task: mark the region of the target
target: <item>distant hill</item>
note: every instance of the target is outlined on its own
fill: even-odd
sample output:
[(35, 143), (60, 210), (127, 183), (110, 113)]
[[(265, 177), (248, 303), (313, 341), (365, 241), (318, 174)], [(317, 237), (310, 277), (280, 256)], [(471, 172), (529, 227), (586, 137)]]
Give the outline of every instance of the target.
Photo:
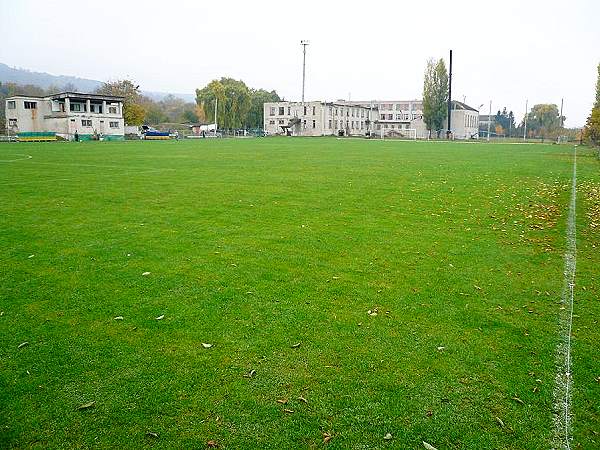
[[(36, 85), (46, 89), (50, 87), (55, 87), (62, 91), (66, 86), (71, 90), (87, 93), (92, 92), (102, 85), (101, 81), (70, 76), (60, 75), (53, 75), (48, 73), (31, 71), (24, 69), (11, 67), (3, 63), (0, 63), (0, 82), (12, 82), (20, 84), (27, 84)], [(160, 100), (170, 93), (147, 91), (142, 91), (143, 94), (154, 100)], [(175, 96), (189, 102), (194, 102), (195, 98), (194, 94), (185, 94), (171, 93)]]

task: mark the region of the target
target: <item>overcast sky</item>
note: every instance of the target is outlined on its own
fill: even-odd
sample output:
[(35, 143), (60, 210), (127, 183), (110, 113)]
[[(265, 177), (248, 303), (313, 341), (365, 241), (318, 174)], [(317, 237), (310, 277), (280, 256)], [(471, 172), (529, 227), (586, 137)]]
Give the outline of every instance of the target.
[(449, 48), (454, 50), (453, 98), (463, 100), (487, 115), (491, 99), (493, 113), (505, 105), (521, 119), (527, 98), (530, 104), (565, 102), (566, 127), (583, 125), (593, 102), (597, 65), (600, 61), (600, 0), (473, 1), (469, 0), (363, 1), (280, 1), (217, 0), (213, 1), (150, 0), (142, 1), (0, 0), (0, 62), (31, 70), (103, 80), (131, 77), (145, 90), (188, 93), (223, 75), (244, 80), (250, 87), (274, 89), (288, 100), (300, 100), (302, 59), (300, 39), (308, 39), (306, 100), (334, 100), (340, 98), (359, 100), (412, 99), (421, 97), (425, 64), (428, 58), (447, 58)]

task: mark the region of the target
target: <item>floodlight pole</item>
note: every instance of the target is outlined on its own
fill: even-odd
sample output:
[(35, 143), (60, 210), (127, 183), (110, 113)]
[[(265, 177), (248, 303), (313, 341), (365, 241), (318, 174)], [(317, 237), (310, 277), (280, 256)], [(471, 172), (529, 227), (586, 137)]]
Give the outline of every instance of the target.
[(307, 40), (301, 40), (301, 44), (303, 48), (303, 60), (302, 81), (302, 106), (304, 106), (305, 100), (305, 78), (306, 56), (306, 48), (308, 44), (309, 46), (309, 41)]
[(527, 124), (528, 106), (528, 99), (526, 99), (524, 123), (524, 133), (523, 138), (524, 142), (526, 140), (527, 130)]

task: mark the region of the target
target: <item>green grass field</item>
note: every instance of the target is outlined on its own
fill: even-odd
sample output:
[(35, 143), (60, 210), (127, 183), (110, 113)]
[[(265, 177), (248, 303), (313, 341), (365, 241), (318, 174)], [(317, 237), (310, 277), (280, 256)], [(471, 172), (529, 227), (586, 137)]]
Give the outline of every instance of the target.
[[(573, 146), (266, 138), (167, 142), (0, 144), (0, 448), (206, 448), (211, 440), (222, 449), (421, 448), (424, 440), (439, 449), (551, 448), (553, 441), (553, 398), (564, 264), (565, 231), (573, 166)], [(573, 326), (573, 448), (600, 448), (600, 359), (598, 355), (600, 208), (600, 164), (590, 149), (578, 149), (577, 272)]]

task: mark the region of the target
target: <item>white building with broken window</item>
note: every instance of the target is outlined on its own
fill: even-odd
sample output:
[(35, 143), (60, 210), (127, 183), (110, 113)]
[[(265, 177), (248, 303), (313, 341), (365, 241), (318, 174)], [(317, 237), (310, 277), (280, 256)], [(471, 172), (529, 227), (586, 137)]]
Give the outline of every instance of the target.
[(303, 102), (283, 102), (274, 102), (264, 103), (264, 130), (269, 134), (277, 134), (297, 136), (321, 136), (330, 135), (363, 136), (373, 131), (374, 122), (378, 116), (377, 108), (356, 104), (319, 101)]
[(45, 97), (15, 96), (7, 98), (5, 108), (7, 132), (12, 135), (16, 135), (25, 140), (32, 139), (41, 136), (54, 134), (68, 140), (74, 139), (76, 132), (80, 140), (87, 140), (96, 137), (106, 140), (124, 140), (123, 97), (68, 92), (64, 92)]

